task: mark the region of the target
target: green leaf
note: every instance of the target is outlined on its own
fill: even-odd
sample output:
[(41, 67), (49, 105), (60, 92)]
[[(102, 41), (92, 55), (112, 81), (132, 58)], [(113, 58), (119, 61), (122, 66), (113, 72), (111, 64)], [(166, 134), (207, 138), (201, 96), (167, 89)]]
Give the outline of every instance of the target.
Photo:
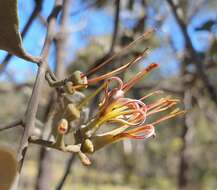
[(213, 27), (217, 22), (214, 20), (209, 20), (207, 21), (200, 26), (194, 29), (197, 31), (211, 31)]
[(16, 174), (17, 167), (17, 163), (14, 154), (10, 150), (2, 148), (0, 148), (0, 189), (3, 190), (9, 190), (13, 182), (14, 178)]
[(18, 9), (17, 11), (17, 0), (0, 0), (0, 49), (8, 51), (10, 53), (22, 58), (27, 59), (28, 59), (28, 55), (24, 50), (22, 46), (22, 41), (21, 36), (19, 30)]

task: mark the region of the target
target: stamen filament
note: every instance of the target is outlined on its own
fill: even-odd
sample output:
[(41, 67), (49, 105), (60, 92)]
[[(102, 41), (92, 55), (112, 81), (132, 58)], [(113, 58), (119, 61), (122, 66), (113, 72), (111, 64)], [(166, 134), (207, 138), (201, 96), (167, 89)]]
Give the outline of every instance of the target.
[(146, 68), (142, 71), (137, 74), (137, 75), (127, 82), (125, 83), (123, 88), (124, 92), (125, 92), (132, 88), (132, 86), (133, 86), (140, 80), (148, 73), (157, 67), (158, 67), (158, 64), (154, 63), (151, 64)]
[(152, 92), (146, 95), (139, 99), (141, 101), (142, 101), (156, 94), (163, 94), (164, 92), (160, 90), (159, 90)]
[[(186, 111), (179, 111), (175, 110), (168, 115), (164, 117), (163, 117), (160, 119), (151, 123), (153, 125), (159, 124), (160, 123), (164, 121), (177, 116), (177, 115), (181, 115), (186, 113)], [(175, 111), (177, 112), (174, 112)]]
[(117, 57), (121, 55), (129, 49), (135, 44), (140, 41), (149, 37), (149, 35), (153, 33), (153, 29), (151, 29), (147, 31), (142, 35), (128, 45), (126, 47), (122, 48), (123, 49), (119, 52), (113, 55), (108, 59), (99, 65), (90, 69), (90, 70), (85, 73), (87, 74), (83, 74), (82, 77), (91, 75), (92, 74), (104, 66), (109, 63)]
[(146, 53), (147, 55), (147, 48), (137, 57), (136, 57), (132, 60), (126, 64), (110, 72), (105, 74), (98, 77), (92, 78), (94, 79), (89, 79), (88, 82), (89, 85), (92, 84), (96, 83), (100, 81), (108, 78), (118, 74), (122, 72), (127, 69), (133, 65), (137, 63), (143, 58)]

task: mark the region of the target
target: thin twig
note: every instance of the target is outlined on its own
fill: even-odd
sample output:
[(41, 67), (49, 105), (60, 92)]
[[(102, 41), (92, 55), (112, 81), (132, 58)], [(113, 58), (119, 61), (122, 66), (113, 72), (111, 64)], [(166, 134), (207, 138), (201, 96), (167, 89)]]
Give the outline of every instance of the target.
[(0, 132), (4, 130), (10, 129), (16, 127), (24, 125), (23, 124), (23, 120), (21, 119), (17, 120), (16, 120), (11, 123), (8, 123), (10, 124), (0, 126)]
[(71, 167), (73, 163), (75, 160), (76, 155), (74, 154), (72, 154), (69, 159), (66, 165), (66, 167), (63, 175), (56, 188), (56, 190), (61, 190), (63, 187), (66, 181), (68, 176), (69, 176), (71, 169)]
[[(48, 150), (45, 146), (41, 146), (40, 149), (39, 155), (38, 172), (35, 185), (35, 190), (46, 190), (50, 188), (50, 184), (46, 182), (50, 180), (51, 180), (52, 177), (51, 177), (50, 173), (52, 173), (52, 169), (51, 165), (52, 159), (52, 152)], [(51, 97), (50, 99), (47, 107), (45, 112), (45, 122), (43, 127), (42, 132), (41, 138), (47, 140), (49, 139), (52, 129), (53, 124), (54, 116), (56, 112), (56, 105), (54, 102), (56, 97), (54, 93), (49, 96)]]
[(193, 46), (192, 42), (187, 30), (187, 26), (183, 19), (179, 16), (178, 12), (178, 8), (174, 2), (173, 0), (166, 0), (167, 2), (170, 6), (172, 12), (180, 28), (184, 38), (185, 42), (185, 51), (189, 53), (189, 57), (190, 59), (196, 67), (198, 74), (198, 76), (202, 81), (209, 94), (210, 98), (212, 99), (216, 106), (217, 106), (217, 93), (213, 85), (211, 84), (207, 75), (205, 72), (203, 62), (197, 52)]
[(25, 124), (25, 128), (18, 151), (18, 155), (17, 157), (19, 164), (18, 172), (20, 172), (21, 171), (25, 155), (28, 146), (28, 142), (29, 136), (31, 132), (34, 127), (35, 120), (38, 106), (42, 87), (45, 75), (45, 73), (47, 65), (47, 61), (51, 44), (52, 40), (53, 40), (54, 32), (53, 30), (55, 26), (56, 22), (56, 18), (58, 14), (62, 8), (62, 0), (56, 0), (54, 7), (49, 17), (48, 18), (48, 26), (47, 33), (44, 45), (41, 54), (41, 63), (39, 67), (32, 93), (27, 109), (24, 122)]
[[(65, 58), (64, 44), (66, 40), (64, 39), (67, 37), (66, 34), (67, 19), (69, 12), (68, 10), (70, 9), (69, 0), (65, 0), (63, 3), (62, 14), (60, 20), (60, 24), (59, 33), (57, 33), (54, 37), (54, 43), (56, 51), (55, 70), (55, 75), (52, 73), (50, 73), (54, 75), (51, 76), (53, 80), (56, 80), (63, 77), (64, 71), (64, 65), (63, 65)], [(47, 150), (47, 148), (43, 146), (41, 146), (39, 154), (39, 160), (38, 173), (36, 181), (36, 190), (46, 190), (50, 188), (50, 184), (46, 182), (50, 180), (51, 180), (52, 166), (51, 167), (52, 157), (52, 151)], [(56, 109), (58, 98), (56, 93), (54, 92), (53, 91), (51, 95), (50, 93), (50, 99), (47, 110), (45, 116), (46, 117), (45, 122), (46, 120), (44, 127), (42, 135), (42, 139), (48, 140), (51, 135), (52, 131), (52, 127), (55, 125), (54, 116), (56, 113)], [(43, 26), (46, 26), (48, 22), (42, 22), (46, 25)]]
[(115, 13), (114, 26), (114, 30), (113, 32), (111, 45), (110, 49), (109, 54), (113, 53), (114, 48), (117, 41), (119, 28), (120, 12), (120, 0), (116, 0), (115, 3)]
[(141, 3), (142, 8), (141, 8), (142, 10), (141, 17), (139, 18), (137, 23), (133, 29), (134, 34), (135, 33), (139, 33), (137, 32), (141, 33), (144, 33), (146, 27), (145, 26), (146, 21), (147, 17), (147, 4), (146, 0), (142, 0)]
[(94, 0), (96, 1), (91, 2), (85, 6), (71, 13), (70, 16), (75, 16), (80, 13), (83, 12), (88, 9), (94, 6), (98, 3), (99, 0)]

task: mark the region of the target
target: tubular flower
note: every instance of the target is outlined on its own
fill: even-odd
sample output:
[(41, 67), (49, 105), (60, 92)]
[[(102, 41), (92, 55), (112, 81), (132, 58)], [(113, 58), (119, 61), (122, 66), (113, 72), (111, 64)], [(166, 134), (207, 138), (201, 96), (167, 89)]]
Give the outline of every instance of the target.
[[(146, 139), (155, 136), (155, 129), (156, 125), (164, 121), (182, 114), (186, 112), (176, 108), (172, 111), (161, 117), (153, 121), (146, 122), (151, 119), (151, 117), (169, 109), (176, 106), (179, 101), (180, 100), (167, 96), (159, 99), (153, 102), (148, 103), (147, 99), (151, 96), (161, 93), (161, 91), (155, 91), (139, 99), (133, 99), (125, 97), (128, 90), (129, 90), (150, 71), (159, 65), (152, 63), (145, 69), (137, 74), (131, 79), (125, 83), (118, 77), (111, 77), (107, 79), (104, 85), (104, 96), (102, 100), (99, 105), (99, 112), (96, 117), (89, 122), (85, 128), (86, 136), (92, 140), (94, 147), (94, 151), (98, 150), (108, 144), (121, 140), (125, 138), (138, 139)], [(107, 132), (99, 134), (98, 131), (99, 129), (106, 124), (110, 124), (110, 125), (115, 127), (115, 129), (113, 128)], [(117, 82), (117, 87), (109, 88), (110, 83)]]
[[(110, 105), (108, 107), (105, 114), (100, 117), (98, 124), (94, 126), (94, 132), (97, 130), (104, 124), (112, 122), (115, 127), (115, 129), (109, 131), (101, 134), (97, 134), (93, 133), (93, 135), (91, 138), (95, 148), (95, 151), (103, 147), (108, 144), (119, 141), (125, 138), (136, 139), (146, 139), (155, 136), (155, 126), (164, 121), (177, 116), (185, 113), (185, 111), (180, 110), (177, 108), (161, 117), (151, 122), (146, 122), (146, 119), (161, 112), (165, 111), (176, 105), (179, 101), (178, 99), (174, 99), (169, 97), (165, 97), (160, 99), (155, 102), (147, 104), (140, 100), (136, 100), (124, 98), (120, 98), (114, 102)], [(157, 92), (152, 94), (159, 93)]]
[[(138, 73), (130, 80), (125, 83), (118, 77), (111, 77), (107, 79), (106, 84), (107, 84), (105, 90), (105, 96), (103, 101), (100, 105), (100, 111), (102, 112), (106, 110), (108, 105), (109, 104), (110, 104), (116, 100), (120, 99), (118, 98), (123, 98), (125, 93), (128, 91), (139, 81), (148, 73), (159, 66), (157, 65), (159, 64), (153, 63), (146, 68), (142, 71)], [(118, 87), (115, 88), (109, 91), (108, 86), (110, 85), (108, 84), (112, 82), (115, 81), (118, 83)], [(136, 101), (136, 103), (143, 104), (141, 101)], [(124, 100), (121, 99), (122, 102), (126, 102), (128, 100), (124, 99)], [(133, 103), (129, 104), (132, 105), (132, 104)], [(134, 105), (136, 105), (135, 103)]]
[[(105, 85), (104, 97), (102, 101), (99, 105), (99, 113), (97, 117), (88, 124), (87, 129), (92, 129), (89, 131), (90, 135), (98, 130), (102, 124), (110, 122), (129, 125), (132, 126), (140, 125), (144, 123), (146, 118), (147, 106), (141, 100), (137, 100), (124, 97), (126, 92), (137, 82), (143, 78), (150, 71), (158, 66), (159, 65), (155, 63), (151, 64), (146, 68), (130, 80), (125, 83), (118, 77), (111, 77), (106, 80)], [(109, 90), (109, 84), (114, 81), (118, 83), (117, 87), (113, 88), (114, 89)]]

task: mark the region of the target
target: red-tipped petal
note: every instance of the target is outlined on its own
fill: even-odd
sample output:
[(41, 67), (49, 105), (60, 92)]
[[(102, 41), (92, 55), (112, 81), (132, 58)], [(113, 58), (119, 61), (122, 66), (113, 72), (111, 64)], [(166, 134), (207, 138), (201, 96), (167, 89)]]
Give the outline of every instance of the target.
[(114, 138), (125, 138), (140, 139), (144, 139), (148, 138), (152, 136), (155, 136), (155, 129), (153, 125), (144, 125), (146, 126), (139, 127), (129, 130), (127, 130), (127, 131), (114, 136)]

